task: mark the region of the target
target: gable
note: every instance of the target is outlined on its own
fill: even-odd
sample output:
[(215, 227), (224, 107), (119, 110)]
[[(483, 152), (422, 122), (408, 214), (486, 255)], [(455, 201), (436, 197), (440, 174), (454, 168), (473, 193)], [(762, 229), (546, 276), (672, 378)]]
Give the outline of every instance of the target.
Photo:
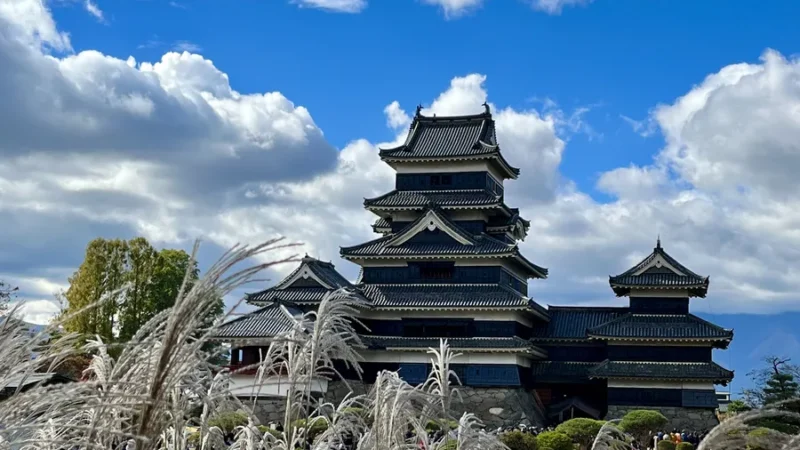
[(295, 280), (290, 284), (281, 286), (281, 289), (296, 288), (321, 288), (319, 287), (326, 288), (322, 284), (315, 279), (310, 277), (308, 278), (304, 278), (300, 277)]
[(635, 272), (632, 274), (635, 276), (641, 275), (645, 273), (672, 273), (681, 276), (686, 276), (687, 274), (680, 270), (664, 258), (660, 253), (656, 253), (653, 258)]
[(427, 212), (405, 230), (401, 232), (388, 243), (387, 246), (399, 246), (416, 238), (416, 242), (423, 243), (453, 243), (463, 245), (475, 245), (464, 231), (459, 229), (453, 224), (439, 214), (434, 209), (429, 209)]

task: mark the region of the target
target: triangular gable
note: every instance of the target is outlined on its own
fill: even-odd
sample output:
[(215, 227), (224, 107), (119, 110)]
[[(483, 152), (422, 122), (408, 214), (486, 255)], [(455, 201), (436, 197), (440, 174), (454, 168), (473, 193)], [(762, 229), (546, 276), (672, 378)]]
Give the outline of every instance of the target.
[(280, 290), (297, 287), (307, 288), (312, 287), (321, 287), (326, 289), (333, 290), (343, 287), (351, 287), (351, 284), (342, 276), (337, 272), (332, 264), (320, 261), (312, 257), (305, 256), (302, 260), (301, 265), (288, 276), (271, 289)]
[(399, 246), (413, 238), (415, 236), (426, 231), (440, 230), (460, 244), (465, 245), (475, 245), (474, 241), (470, 238), (468, 233), (447, 219), (434, 208), (429, 208), (427, 212), (414, 222), (402, 230), (389, 241), (385, 246)]
[(636, 277), (651, 274), (673, 274), (682, 277), (686, 277), (693, 278), (701, 282), (705, 281), (707, 277), (700, 276), (683, 265), (673, 258), (663, 249), (659, 238), (653, 252), (633, 267), (619, 275), (612, 277), (614, 279), (620, 279), (626, 277)]

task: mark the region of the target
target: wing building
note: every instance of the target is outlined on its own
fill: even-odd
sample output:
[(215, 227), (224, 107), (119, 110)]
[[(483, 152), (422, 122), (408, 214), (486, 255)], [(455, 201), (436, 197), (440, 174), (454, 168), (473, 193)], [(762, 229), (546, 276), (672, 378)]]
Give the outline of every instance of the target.
[[(463, 385), (461, 410), (477, 413), (488, 425), (515, 425), (522, 421), (538, 424), (555, 423), (574, 417), (616, 418), (633, 409), (660, 409), (676, 427), (696, 429), (715, 425), (716, 385), (729, 382), (734, 374), (713, 362), (712, 349), (728, 347), (733, 334), (688, 312), (691, 297), (705, 297), (710, 280), (693, 272), (666, 253), (659, 241), (651, 254), (634, 267), (608, 280), (615, 295), (630, 298), (627, 307), (543, 307), (528, 295), (528, 282), (546, 279), (549, 271), (521, 254), (518, 243), (526, 238), (530, 223), (505, 201), (504, 182), (521, 174), (501, 153), (492, 116), (487, 105), (483, 114), (443, 117), (423, 116), (418, 108), (405, 142), (399, 147), (380, 150), (380, 158), (396, 171), (395, 188), (382, 196), (364, 200), (364, 207), (376, 215), (374, 240), (341, 249), (341, 257), (362, 267), (359, 279), (354, 285), (339, 274), (331, 263), (305, 257), (296, 270), (275, 286), (246, 297), (258, 310), (223, 325), (218, 338), (232, 343), (231, 365), (255, 364), (271, 337), (292, 325), (291, 317), (315, 307), (327, 293), (343, 287), (352, 289), (370, 305), (360, 312), (366, 350), (362, 351), (365, 389), (380, 370), (397, 370), (408, 383), (422, 383), (430, 370), (428, 350), (444, 338), (461, 354), (453, 367)], [(321, 380), (316, 388), (321, 395), (343, 396), (341, 382)]]

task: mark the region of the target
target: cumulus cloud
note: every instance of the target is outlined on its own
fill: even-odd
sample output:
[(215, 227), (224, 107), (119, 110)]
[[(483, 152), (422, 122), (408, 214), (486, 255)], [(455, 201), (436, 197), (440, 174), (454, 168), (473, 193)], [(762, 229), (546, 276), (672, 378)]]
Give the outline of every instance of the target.
[[(388, 143), (372, 142), (356, 137), (338, 152), (325, 139), (309, 111), (276, 92), (240, 94), (225, 72), (199, 54), (170, 52), (153, 63), (118, 59), (91, 50), (71, 55), (68, 35), (58, 29), (43, 3), (33, 0), (0, 3), (0, 95), (9, 100), (1, 108), (0, 210), (4, 218), (4, 232), (0, 236), (2, 276), (18, 283), (24, 296), (39, 301), (50, 297), (52, 287), (61, 286), (80, 262), (86, 242), (98, 236), (127, 238), (141, 234), (157, 244), (188, 248), (194, 237), (204, 237), (216, 250), (239, 242), (254, 243), (279, 235), (306, 245), (298, 251), (335, 262), (344, 275), (354, 280), (359, 268), (338, 258), (338, 248), (374, 238), (370, 225), (376, 218), (362, 208), (363, 198), (380, 195), (393, 188), (394, 172), (378, 159), (377, 148), (393, 146), (405, 139), (411, 106), (393, 102), (385, 107)], [(540, 109), (517, 109), (491, 103), (485, 74), (456, 76), (423, 112), (441, 115), (481, 112), (488, 101), (497, 121), (498, 140), (508, 160), (523, 170), (519, 180), (508, 182), (506, 200), (532, 222), (529, 238), (521, 245), (531, 260), (551, 268), (551, 279), (532, 282), (533, 296), (545, 304), (581, 304), (614, 301), (606, 276), (622, 271), (649, 252), (659, 232), (668, 251), (694, 270), (712, 276), (711, 297), (694, 304), (720, 312), (800, 310), (797, 294), (800, 282), (793, 264), (800, 258), (798, 183), (791, 175), (798, 165), (798, 63), (768, 51), (760, 63), (731, 65), (712, 75), (677, 100), (654, 108), (651, 118), (665, 138), (665, 146), (651, 165), (622, 167), (599, 174), (597, 188), (614, 198), (601, 203), (579, 189), (558, 171), (567, 147), (565, 134), (582, 131), (580, 110), (568, 115), (552, 104)], [(284, 265), (271, 274), (273, 280), (293, 268)], [(51, 306), (38, 303), (36, 315)], [(66, 52), (62, 57), (48, 54), (56, 49)]]

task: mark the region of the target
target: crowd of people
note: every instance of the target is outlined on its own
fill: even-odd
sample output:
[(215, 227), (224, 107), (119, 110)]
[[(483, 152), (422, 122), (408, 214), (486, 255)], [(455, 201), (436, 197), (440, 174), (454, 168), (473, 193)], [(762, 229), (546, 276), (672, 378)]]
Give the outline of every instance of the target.
[(671, 432), (660, 431), (651, 435), (651, 444), (646, 448), (651, 449), (656, 449), (659, 441), (666, 440), (672, 441), (676, 445), (682, 442), (687, 442), (693, 444), (696, 448), (708, 432), (695, 432), (697, 431), (688, 432), (684, 430), (679, 432), (676, 428)]

